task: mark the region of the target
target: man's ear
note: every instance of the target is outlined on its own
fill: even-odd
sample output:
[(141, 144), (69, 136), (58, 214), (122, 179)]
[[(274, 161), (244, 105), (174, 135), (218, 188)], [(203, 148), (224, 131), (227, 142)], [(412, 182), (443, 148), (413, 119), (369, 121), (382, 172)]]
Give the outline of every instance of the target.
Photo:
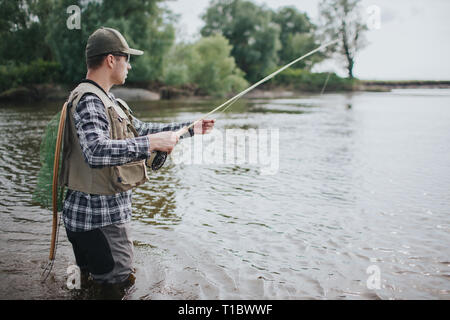
[(112, 55), (110, 54), (106, 56), (105, 61), (107, 67), (112, 68), (114, 67), (115, 61), (115, 57)]

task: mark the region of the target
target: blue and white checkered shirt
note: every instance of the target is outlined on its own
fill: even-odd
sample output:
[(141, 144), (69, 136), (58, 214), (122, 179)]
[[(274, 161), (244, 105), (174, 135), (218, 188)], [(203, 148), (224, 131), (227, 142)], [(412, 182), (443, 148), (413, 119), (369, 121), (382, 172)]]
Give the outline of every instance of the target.
[[(123, 140), (114, 140), (110, 138), (108, 117), (104, 106), (100, 98), (93, 94), (88, 93), (83, 96), (76, 107), (74, 114), (74, 120), (79, 140), (86, 162), (93, 168), (121, 165), (129, 162), (148, 158), (150, 154), (149, 150), (151, 142), (146, 135), (163, 131), (174, 131), (192, 123), (172, 123), (168, 124), (158, 123), (145, 123), (133, 117), (133, 124), (140, 137)], [(96, 195), (68, 189), (63, 208), (63, 220), (66, 228), (74, 232), (82, 232), (116, 223), (122, 223), (131, 221), (132, 208), (131, 203), (132, 190), (112, 195)], [(192, 128), (184, 137), (194, 135)], [(109, 92), (110, 98), (115, 101), (114, 96)]]

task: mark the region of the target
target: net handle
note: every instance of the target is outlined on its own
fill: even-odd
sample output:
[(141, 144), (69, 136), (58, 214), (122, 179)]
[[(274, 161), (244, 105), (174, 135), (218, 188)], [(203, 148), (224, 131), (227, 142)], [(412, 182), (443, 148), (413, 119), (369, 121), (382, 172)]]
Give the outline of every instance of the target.
[(52, 208), (53, 212), (52, 227), (52, 231), (50, 249), (49, 259), (54, 261), (55, 255), (56, 240), (58, 221), (58, 208), (57, 204), (58, 196), (58, 175), (60, 158), (60, 154), (65, 123), (67, 110), (67, 102), (65, 102), (62, 109), (59, 122), (58, 131), (55, 150), (53, 171), (52, 194)]

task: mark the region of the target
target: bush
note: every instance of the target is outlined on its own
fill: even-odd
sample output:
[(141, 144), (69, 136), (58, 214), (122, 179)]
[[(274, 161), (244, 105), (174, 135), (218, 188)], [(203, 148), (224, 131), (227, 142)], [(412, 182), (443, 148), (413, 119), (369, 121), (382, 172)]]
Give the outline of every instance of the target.
[(175, 86), (179, 86), (188, 83), (189, 81), (188, 67), (186, 65), (180, 64), (171, 64), (166, 68), (164, 76), (164, 83), (168, 85)]
[(50, 83), (59, 81), (60, 75), (60, 65), (55, 62), (50, 62), (39, 59), (27, 64), (9, 64), (4, 66), (0, 66), (0, 92), (20, 86), (32, 85), (33, 84)]
[(163, 75), (163, 83), (172, 86), (179, 86), (190, 83), (192, 80), (190, 69), (195, 64), (199, 57), (195, 57), (192, 45), (180, 44), (175, 44), (170, 50), (165, 60), (164, 70)]
[(231, 46), (223, 36), (216, 35), (214, 36), (202, 38), (193, 44), (178, 44), (172, 48), (166, 61), (163, 81), (169, 85), (179, 86), (185, 84), (192, 83), (196, 84), (201, 92), (205, 94), (217, 96), (223, 96), (231, 92), (235, 92), (240, 91), (248, 85), (243, 73), (236, 65), (234, 58), (230, 56), (231, 50)]

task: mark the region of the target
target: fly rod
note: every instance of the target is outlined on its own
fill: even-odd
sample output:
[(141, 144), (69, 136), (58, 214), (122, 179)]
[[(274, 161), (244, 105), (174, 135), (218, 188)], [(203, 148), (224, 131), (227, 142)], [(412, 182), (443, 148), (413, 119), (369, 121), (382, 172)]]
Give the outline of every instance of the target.
[[(236, 95), (200, 118), (192, 123), (188, 126), (182, 128), (176, 132), (179, 137), (186, 133), (189, 129), (193, 127), (196, 123), (205, 119), (219, 110), (224, 107), (227, 106), (224, 110), (228, 108), (241, 97), (261, 84), (269, 80), (274, 77), (281, 72), (288, 68), (294, 64), (315, 53), (339, 41), (337, 38), (336, 40), (326, 43), (298, 58), (287, 64), (264, 78)], [(147, 161), (147, 165), (155, 171), (162, 167), (167, 157), (167, 153), (160, 151), (153, 151), (150, 157)]]

